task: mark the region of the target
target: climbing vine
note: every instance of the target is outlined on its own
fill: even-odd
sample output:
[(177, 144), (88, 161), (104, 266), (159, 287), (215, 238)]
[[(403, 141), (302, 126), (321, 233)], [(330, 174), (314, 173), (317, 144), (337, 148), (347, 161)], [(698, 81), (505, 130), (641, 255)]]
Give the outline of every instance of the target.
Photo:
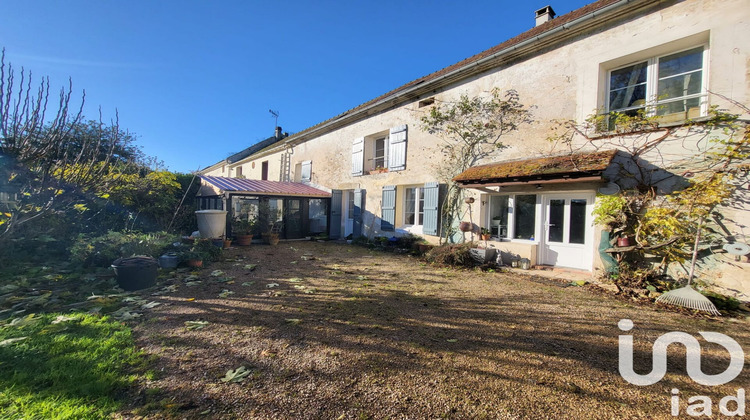
[[(617, 184), (621, 192), (613, 196), (598, 197), (594, 212), (596, 222), (609, 226), (614, 236), (632, 236), (636, 243), (628, 255), (631, 262), (638, 263), (647, 254), (661, 258), (659, 266), (664, 273), (671, 262), (682, 263), (690, 256), (698, 229), (703, 231), (703, 254), (709, 253), (723, 243), (737, 239), (724, 224), (722, 212), (729, 204), (747, 201), (746, 189), (739, 187), (748, 181), (748, 160), (750, 156), (750, 133), (747, 123), (740, 120), (739, 115), (729, 113), (714, 106), (709, 109), (708, 117), (698, 121), (689, 120), (678, 124), (664, 124), (660, 117), (646, 111), (631, 115), (616, 113), (592, 116), (581, 124), (571, 121), (559, 121), (550, 139), (556, 147), (565, 147), (571, 154), (583, 151), (614, 149), (620, 150), (613, 163), (614, 171), (608, 174), (609, 180)], [(746, 106), (732, 102), (745, 112), (750, 112)]]

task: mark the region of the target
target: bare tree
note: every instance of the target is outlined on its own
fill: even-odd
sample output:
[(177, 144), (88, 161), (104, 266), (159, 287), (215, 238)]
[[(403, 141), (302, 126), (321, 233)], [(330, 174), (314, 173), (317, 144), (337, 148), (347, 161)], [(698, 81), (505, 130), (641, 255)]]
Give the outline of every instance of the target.
[(480, 161), (507, 147), (503, 140), (504, 136), (518, 129), (520, 125), (532, 122), (530, 109), (522, 104), (517, 91), (511, 90), (504, 93), (494, 88), (487, 97), (470, 97), (462, 94), (457, 102), (442, 102), (430, 109), (429, 113), (421, 118), (421, 129), (442, 138), (441, 149), (444, 158), (436, 169), (441, 182), (447, 183), (448, 189), (442, 208), (443, 222), (444, 228), (442, 238), (449, 240), (455, 232), (454, 224), (460, 214), (462, 190), (452, 179)]
[(108, 126), (102, 122), (101, 113), (93, 136), (77, 137), (78, 141), (71, 141), (73, 130), (82, 122), (82, 112), (86, 92), (82, 93), (80, 106), (76, 109), (71, 109), (72, 80), (67, 87), (60, 90), (56, 105), (52, 106), (49, 78), (43, 78), (37, 86), (33, 84), (32, 74), (22, 68), (18, 76), (10, 63), (6, 64), (4, 48), (0, 60), (0, 192), (5, 192), (9, 199), (0, 213), (0, 238), (7, 236), (18, 227), (65, 205), (70, 192), (90, 189), (103, 181), (112, 161), (113, 154), (121, 145), (120, 133), (117, 116)]

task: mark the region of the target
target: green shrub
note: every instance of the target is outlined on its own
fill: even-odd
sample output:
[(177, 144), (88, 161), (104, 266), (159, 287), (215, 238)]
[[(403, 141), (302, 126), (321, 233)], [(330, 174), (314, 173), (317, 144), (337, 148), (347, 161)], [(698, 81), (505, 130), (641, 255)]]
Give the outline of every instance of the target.
[(170, 248), (172, 243), (179, 239), (174, 236), (163, 232), (151, 233), (147, 234), (134, 232), (120, 232), (110, 231), (103, 235), (95, 237), (90, 237), (80, 234), (71, 249), (71, 259), (85, 266), (95, 266), (108, 267), (116, 258), (138, 255), (146, 255), (158, 258), (162, 253)]
[(195, 241), (195, 244), (190, 251), (198, 254), (202, 256), (201, 260), (209, 262), (216, 261), (220, 260), (222, 253), (222, 248), (218, 247), (213, 244), (211, 239), (200, 239)]
[(706, 291), (701, 292), (715, 305), (717, 309), (730, 310), (737, 310), (742, 302), (732, 297), (723, 295), (714, 292)]

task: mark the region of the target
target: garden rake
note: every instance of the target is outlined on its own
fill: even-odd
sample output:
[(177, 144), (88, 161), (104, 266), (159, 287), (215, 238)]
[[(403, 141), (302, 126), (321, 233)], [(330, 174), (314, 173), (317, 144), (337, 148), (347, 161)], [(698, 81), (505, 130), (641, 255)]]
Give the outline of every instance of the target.
[(692, 280), (694, 276), (701, 231), (703, 222), (703, 218), (699, 220), (693, 252), (687, 285), (683, 287), (666, 292), (658, 297), (655, 302), (659, 302), (689, 308), (701, 311), (707, 312), (713, 315), (722, 316), (712, 302), (705, 296), (691, 287)]

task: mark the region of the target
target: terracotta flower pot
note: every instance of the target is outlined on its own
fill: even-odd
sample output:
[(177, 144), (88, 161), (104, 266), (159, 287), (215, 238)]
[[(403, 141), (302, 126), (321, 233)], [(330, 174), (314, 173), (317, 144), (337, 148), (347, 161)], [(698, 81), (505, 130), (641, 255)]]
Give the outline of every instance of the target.
[(253, 235), (235, 235), (234, 243), (239, 246), (250, 246), (253, 238)]
[(203, 261), (201, 260), (187, 260), (186, 262), (189, 267), (198, 268), (202, 268), (203, 266)]
[(631, 246), (631, 242), (630, 237), (626, 236), (624, 237), (619, 237), (617, 240), (617, 246), (620, 247), (627, 247)]

